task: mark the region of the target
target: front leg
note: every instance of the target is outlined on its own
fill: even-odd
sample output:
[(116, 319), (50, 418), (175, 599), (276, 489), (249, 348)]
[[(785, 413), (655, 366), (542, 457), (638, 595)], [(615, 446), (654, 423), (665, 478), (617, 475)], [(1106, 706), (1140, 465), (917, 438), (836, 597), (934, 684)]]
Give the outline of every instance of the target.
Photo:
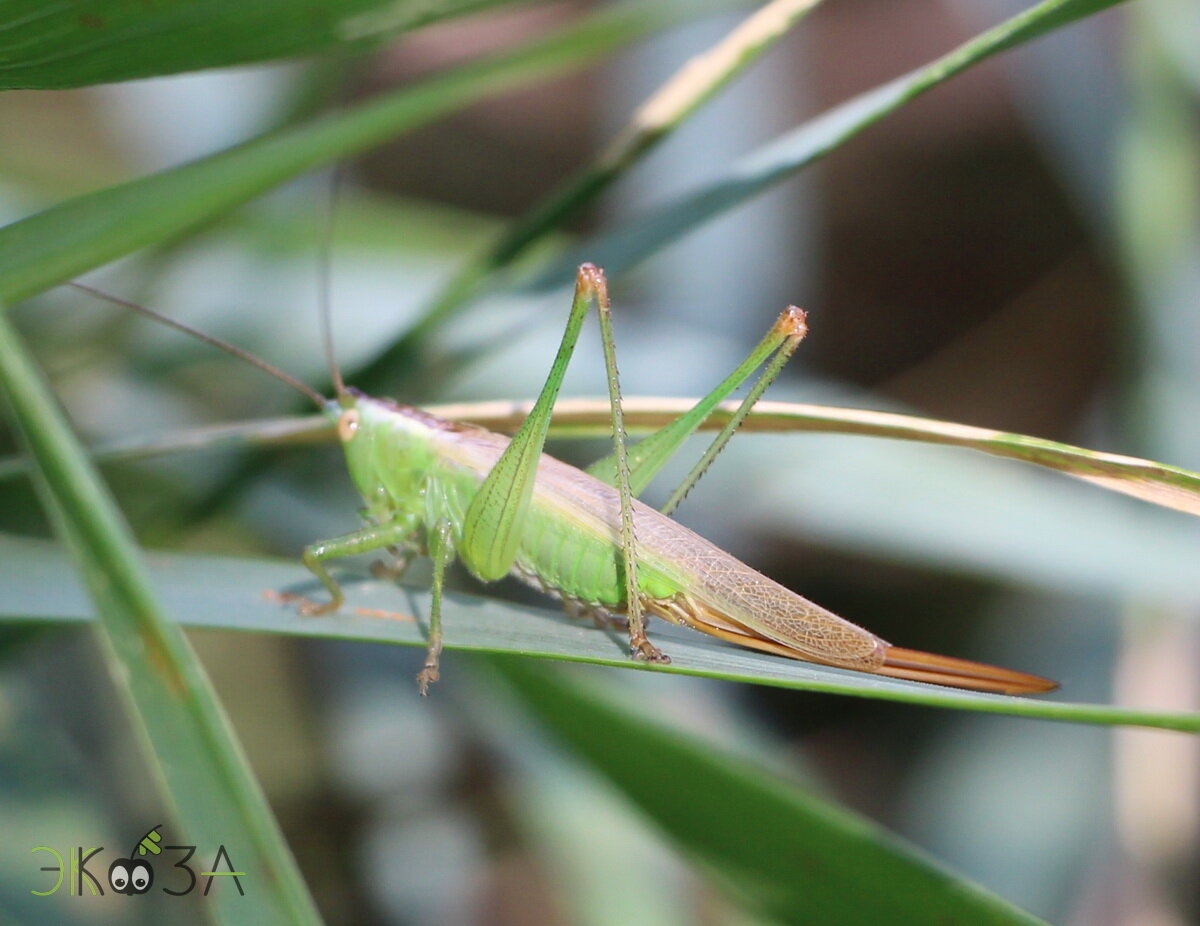
[(414, 532), (415, 524), (412, 519), (404, 518), (380, 525), (372, 526), (335, 538), (314, 543), (305, 549), (302, 558), (305, 565), (325, 587), (330, 593), (331, 599), (324, 603), (306, 601), (300, 607), (300, 613), (305, 616), (315, 616), (335, 612), (344, 601), (344, 595), (339, 584), (331, 576), (325, 564), (326, 560), (340, 558), (404, 544)]

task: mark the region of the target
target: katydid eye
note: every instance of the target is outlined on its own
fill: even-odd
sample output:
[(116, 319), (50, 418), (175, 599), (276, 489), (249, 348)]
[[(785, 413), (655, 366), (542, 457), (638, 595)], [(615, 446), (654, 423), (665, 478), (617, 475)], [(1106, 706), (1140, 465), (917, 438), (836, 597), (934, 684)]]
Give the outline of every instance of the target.
[(338, 421), (337, 429), (340, 440), (344, 443), (348, 443), (354, 436), (359, 426), (360, 420), (360, 412), (353, 408), (342, 413)]

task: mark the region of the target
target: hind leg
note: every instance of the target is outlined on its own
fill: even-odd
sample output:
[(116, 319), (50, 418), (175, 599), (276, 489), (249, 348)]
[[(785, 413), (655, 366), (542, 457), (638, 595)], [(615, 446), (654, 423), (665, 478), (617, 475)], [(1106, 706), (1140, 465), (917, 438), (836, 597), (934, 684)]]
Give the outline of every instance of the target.
[(576, 601), (564, 601), (564, 609), (568, 616), (574, 619), (583, 620), (591, 619), (598, 629), (613, 629), (625, 634), (628, 630), (628, 620), (623, 616), (615, 614), (599, 606)]

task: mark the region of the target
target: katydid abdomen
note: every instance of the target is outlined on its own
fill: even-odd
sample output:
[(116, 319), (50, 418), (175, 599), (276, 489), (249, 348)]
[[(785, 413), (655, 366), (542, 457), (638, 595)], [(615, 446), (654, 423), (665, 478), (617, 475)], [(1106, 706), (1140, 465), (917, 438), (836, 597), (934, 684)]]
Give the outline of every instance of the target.
[[(1055, 684), (1037, 676), (958, 659), (899, 648), (780, 585), (653, 508), (633, 500), (633, 519), (638, 559), (637, 584), (643, 611), (742, 645), (793, 658), (879, 674), (985, 690), (1018, 693), (1049, 690)], [(340, 427), (351, 475), (367, 504), (368, 515), (377, 525), (397, 521), (427, 534), (439, 523), (449, 525), (456, 547), (461, 541), (462, 524), (477, 490), (510, 443), (508, 438), (485, 430), (440, 419), (411, 407), (355, 394), (352, 411), (354, 428)], [(626, 614), (629, 602), (622, 561), (620, 499), (616, 488), (544, 453), (538, 461), (530, 504), (523, 521), (511, 574), (568, 602), (616, 615)], [(337, 412), (345, 423), (344, 405)]]

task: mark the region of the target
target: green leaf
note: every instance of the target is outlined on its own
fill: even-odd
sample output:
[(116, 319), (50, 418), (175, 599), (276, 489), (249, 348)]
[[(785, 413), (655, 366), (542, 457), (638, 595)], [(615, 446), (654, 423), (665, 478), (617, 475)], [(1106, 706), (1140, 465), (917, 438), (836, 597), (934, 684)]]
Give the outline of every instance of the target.
[(951, 871), (873, 823), (720, 749), (641, 715), (601, 687), (514, 659), (495, 659), (492, 663), (529, 711), (563, 744), (616, 785), (635, 805), (749, 911), (782, 922), (832, 926), (874, 923), (925, 925), (930, 923), (1027, 924), (1043, 922)]
[(684, 15), (673, 5), (621, 5), (589, 17), (578, 24), (509, 53), (477, 61), (361, 105), (342, 114), (264, 136), (231, 149), (177, 167), (73, 199), (0, 229), (0, 301), (16, 302), (147, 245), (162, 243), (297, 175), (365, 149), (469, 105), (599, 61), (619, 47), (679, 19)]
[(49, 3), (44, 0), (10, 0), (0, 13), (0, 89), (67, 88), (303, 55), (337, 45), (374, 43), (396, 33), (474, 9), (496, 5), (505, 0), (343, 0), (253, 0), (173, 0), (169, 3), (135, 2), (131, 0), (76, 0), (70, 3)]
[[(1097, 451), (1020, 434), (890, 412), (785, 402), (759, 401), (739, 430), (765, 433), (810, 432), (862, 435), (960, 447), (1049, 468), (1101, 487), (1168, 508), (1200, 516), (1200, 474), (1182, 468), (1130, 456)], [(579, 398), (556, 402), (551, 432), (554, 437), (606, 436), (607, 399)], [(529, 402), (487, 402), (428, 406), (430, 413), (502, 431), (508, 430), (527, 413)], [(623, 400), (628, 432), (649, 432), (662, 427), (693, 406), (695, 399), (632, 397)], [(735, 402), (724, 402), (701, 428), (714, 431), (722, 426), (739, 405)]]
[[(975, 693), (857, 673), (766, 655), (708, 639), (688, 631), (657, 622), (651, 631), (674, 660), (669, 666), (651, 666), (629, 659), (623, 637), (568, 618), (559, 611), (531, 608), (461, 593), (447, 593), (444, 603), (446, 649), (509, 654), (711, 678), (1008, 715), (1099, 724), (1125, 724), (1200, 732), (1200, 713), (1152, 710)], [(155, 554), (148, 557), (157, 578), (159, 598), (177, 621), (188, 626), (425, 646), (423, 623), (429, 612), (429, 591), (343, 573), (347, 603), (338, 615), (304, 618), (277, 600), (279, 592), (321, 594), (318, 583), (298, 562), (188, 555)], [(92, 614), (85, 597), (71, 581), (66, 555), (47, 542), (0, 535), (0, 580), (6, 592), (0, 600), (0, 620), (19, 622), (85, 622)]]
[(615, 277), (657, 251), (825, 156), (871, 125), (922, 94), (988, 58), (1126, 0), (1045, 0), (923, 67), (843, 103), (753, 152), (712, 182), (633, 219), (621, 227), (584, 242), (556, 260), (526, 285), (535, 292), (568, 284), (576, 266), (586, 260), (598, 264)]
[[(1160, 506), (1200, 516), (1200, 474), (1182, 468), (1130, 456), (1097, 451), (1030, 436), (892, 412), (788, 402), (760, 401), (742, 424), (742, 433), (814, 432), (861, 435), (959, 447), (1048, 468), (1092, 484)], [(332, 442), (334, 429), (322, 415), (232, 423), (114, 442), (92, 449), (93, 459), (104, 462), (142, 459), (202, 449)], [(555, 438), (604, 437), (611, 427), (608, 399), (574, 398), (557, 401), (550, 433)], [(440, 417), (475, 424), (494, 430), (512, 432), (528, 414), (533, 402), (490, 401), (425, 406), (426, 410)], [(623, 401), (626, 429), (631, 434), (649, 433), (662, 427), (695, 404), (694, 398), (627, 397)], [(700, 428), (705, 431), (719, 430), (737, 408), (737, 402), (725, 402)], [(26, 472), (29, 463), (21, 458), (0, 459), (0, 481)]]
[[(0, 379), (14, 420), (31, 456), (38, 462), (40, 494), (58, 533), (63, 537), (92, 600), (79, 599), (85, 612), (99, 611), (99, 628), (107, 663), (132, 717), (146, 756), (164, 793), (168, 796), (190, 841), (208, 848), (225, 845), (253, 883), (243, 896), (232, 890), (216, 890), (211, 899), (222, 923), (313, 924), (320, 922), (313, 902), (203, 669), (182, 632), (160, 611), (130, 531), (86, 458), (4, 314), (0, 310)], [(62, 556), (56, 564), (58, 582), (66, 580), (73, 566)]]

